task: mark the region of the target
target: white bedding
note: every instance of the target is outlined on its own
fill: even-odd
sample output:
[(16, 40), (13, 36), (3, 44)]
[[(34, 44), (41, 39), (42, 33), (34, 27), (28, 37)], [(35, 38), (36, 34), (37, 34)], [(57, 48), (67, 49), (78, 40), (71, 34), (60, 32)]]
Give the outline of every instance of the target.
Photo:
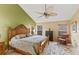
[(32, 36), (21, 39), (22, 40), (30, 42), (39, 43), (39, 42), (44, 40), (44, 37), (39, 35), (35, 35), (37, 36)]
[(33, 54), (36, 54), (34, 47), (34, 45), (44, 40), (45, 37), (44, 36), (36, 35), (28, 37), (23, 38), (19, 39), (21, 38), (16, 38), (18, 35), (14, 37), (13, 37), (10, 42), (10, 45), (14, 47), (22, 50), (27, 52), (28, 51)]
[(10, 41), (16, 43), (14, 42), (18, 40), (22, 41), (26, 41), (36, 43), (38, 43), (44, 40), (45, 36), (37, 35), (33, 35), (35, 36), (31, 36), (23, 38), (15, 38), (18, 36), (16, 36), (11, 39), (12, 40)]

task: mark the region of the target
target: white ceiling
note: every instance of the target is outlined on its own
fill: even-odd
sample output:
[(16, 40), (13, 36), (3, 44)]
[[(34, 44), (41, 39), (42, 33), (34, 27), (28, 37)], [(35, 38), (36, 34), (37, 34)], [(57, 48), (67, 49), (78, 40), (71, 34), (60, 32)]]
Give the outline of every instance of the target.
[(50, 21), (48, 22), (55, 21), (66, 20), (70, 20), (71, 18), (75, 13), (79, 7), (79, 5), (77, 4), (52, 4), (46, 6), (52, 6), (54, 10), (57, 14), (57, 16), (52, 16), (47, 19), (46, 19), (42, 17), (39, 18), (40, 14), (36, 13), (39, 12), (43, 12), (44, 10), (44, 8), (45, 4), (20, 4), (20, 5), (28, 15), (32, 17), (32, 19), (36, 21), (37, 22), (43, 22)]

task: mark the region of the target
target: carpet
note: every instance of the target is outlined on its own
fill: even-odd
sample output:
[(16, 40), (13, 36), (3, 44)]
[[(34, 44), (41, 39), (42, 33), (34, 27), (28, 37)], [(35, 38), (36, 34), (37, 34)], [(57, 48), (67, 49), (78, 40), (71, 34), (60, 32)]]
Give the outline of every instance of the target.
[[(40, 55), (79, 55), (79, 48), (75, 48), (71, 46), (67, 46), (60, 44), (59, 44), (56, 42), (49, 42), (49, 45), (45, 45), (47, 46), (45, 47), (43, 53)], [(14, 51), (15, 50), (10, 50), (4, 55), (21, 55), (21, 54)]]

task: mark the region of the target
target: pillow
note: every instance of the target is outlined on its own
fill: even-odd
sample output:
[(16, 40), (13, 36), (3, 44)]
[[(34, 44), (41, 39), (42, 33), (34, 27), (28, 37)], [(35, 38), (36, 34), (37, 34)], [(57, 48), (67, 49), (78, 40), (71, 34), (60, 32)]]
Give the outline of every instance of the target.
[(19, 35), (16, 35), (15, 37), (16, 39), (20, 39)]
[(26, 37), (26, 34), (18, 34), (20, 35), (16, 35), (15, 38), (17, 39), (21, 39)]
[(20, 38), (25, 38), (26, 36), (26, 34), (20, 34), (20, 36), (19, 34)]
[(26, 37), (32, 36), (30, 34), (26, 34)]

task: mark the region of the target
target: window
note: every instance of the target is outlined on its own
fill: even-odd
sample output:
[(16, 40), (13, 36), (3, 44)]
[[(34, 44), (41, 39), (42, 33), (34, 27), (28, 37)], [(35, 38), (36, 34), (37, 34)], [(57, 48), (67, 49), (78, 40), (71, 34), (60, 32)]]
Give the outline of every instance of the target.
[(42, 35), (42, 34), (43, 28), (42, 30), (42, 25), (37, 25), (37, 33), (38, 35)]

